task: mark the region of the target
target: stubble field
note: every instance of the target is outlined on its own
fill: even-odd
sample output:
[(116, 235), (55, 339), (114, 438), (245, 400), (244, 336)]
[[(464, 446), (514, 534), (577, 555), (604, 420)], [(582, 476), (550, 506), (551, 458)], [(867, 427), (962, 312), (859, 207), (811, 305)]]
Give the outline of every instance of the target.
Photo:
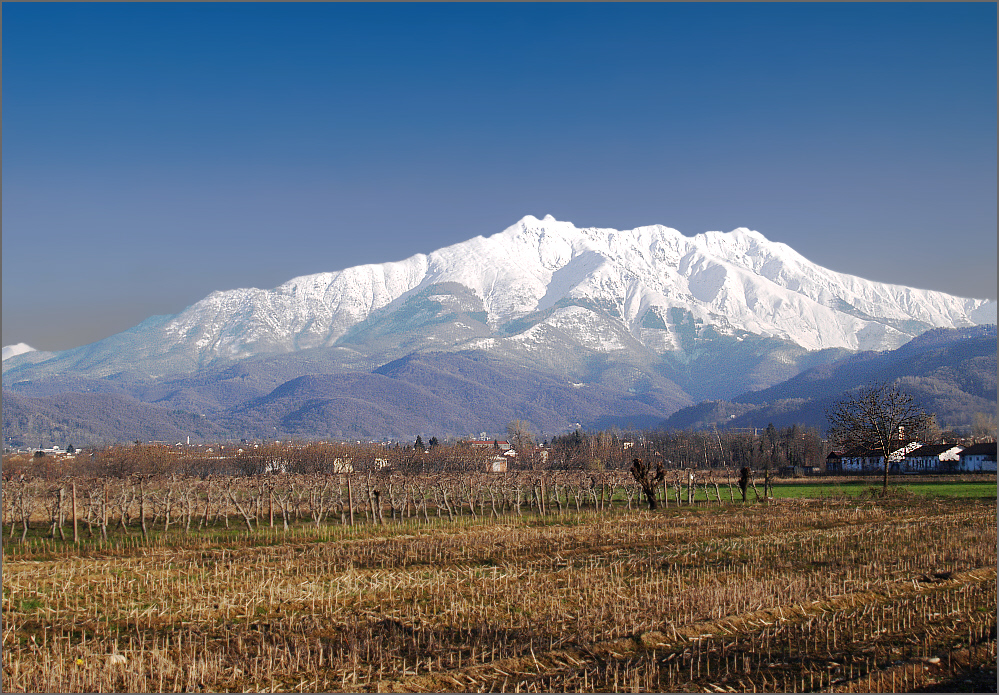
[(672, 507), (654, 512), (632, 509), (401, 521), (380, 525), (269, 528), (101, 544), (84, 549), (58, 543), (8, 555), (3, 566), (3, 691), (461, 691), (765, 692), (996, 691), (996, 505), (990, 500), (903, 496), (881, 500), (838, 498)]

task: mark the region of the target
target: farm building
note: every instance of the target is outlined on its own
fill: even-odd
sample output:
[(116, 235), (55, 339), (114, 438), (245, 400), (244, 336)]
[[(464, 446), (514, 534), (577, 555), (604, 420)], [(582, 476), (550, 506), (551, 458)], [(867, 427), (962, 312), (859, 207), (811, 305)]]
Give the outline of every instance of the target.
[(847, 472), (858, 472), (872, 470), (878, 470), (882, 465), (883, 457), (877, 452), (873, 450), (860, 447), (855, 447), (843, 453), (840, 462), (840, 470)]
[(827, 456), (825, 462), (825, 470), (828, 472), (842, 472), (842, 461), (843, 455), (841, 451), (832, 450)]
[(955, 466), (963, 447), (952, 444), (929, 444), (920, 447), (906, 454), (900, 468), (905, 472), (921, 472), (945, 470)]
[(508, 457), (498, 453), (489, 460), (487, 471), (493, 473), (507, 473), (507, 467)]
[[(856, 447), (843, 454), (840, 460), (840, 471), (847, 472), (877, 471), (883, 470), (884, 462), (884, 456), (878, 451), (861, 447)], [(893, 469), (898, 469), (905, 455), (921, 446), (920, 442), (913, 442), (903, 445), (899, 443), (898, 448), (893, 450), (889, 457)], [(827, 467), (829, 462), (827, 458)]]
[(494, 440), (490, 441), (486, 440), (473, 440), (466, 443), (474, 449), (498, 449), (501, 451), (505, 452), (511, 449), (511, 446), (508, 441), (498, 440)]
[(332, 463), (331, 472), (336, 473), (351, 473), (355, 471), (352, 463), (352, 458), (335, 458)]
[(980, 471), (997, 472), (997, 446), (996, 442), (975, 444), (964, 449), (959, 455), (958, 470), (965, 471)]
[(815, 467), (803, 465), (782, 466), (778, 471), (778, 475), (782, 477), (798, 477), (814, 475), (816, 471)]

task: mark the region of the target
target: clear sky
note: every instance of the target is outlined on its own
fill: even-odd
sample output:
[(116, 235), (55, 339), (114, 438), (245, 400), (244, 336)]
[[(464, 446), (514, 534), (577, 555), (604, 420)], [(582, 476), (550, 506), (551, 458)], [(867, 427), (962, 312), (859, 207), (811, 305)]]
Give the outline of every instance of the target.
[(980, 298), (996, 298), (996, 7), (995, 3), (657, 4), (3, 3), (3, 190), (2, 341), (60, 350), (102, 339), (155, 314), (175, 314), (213, 290), (274, 286), (298, 275), (400, 259), (505, 228), (527, 214), (621, 229), (661, 223), (688, 234), (746, 226), (789, 245), (817, 264), (863, 277)]

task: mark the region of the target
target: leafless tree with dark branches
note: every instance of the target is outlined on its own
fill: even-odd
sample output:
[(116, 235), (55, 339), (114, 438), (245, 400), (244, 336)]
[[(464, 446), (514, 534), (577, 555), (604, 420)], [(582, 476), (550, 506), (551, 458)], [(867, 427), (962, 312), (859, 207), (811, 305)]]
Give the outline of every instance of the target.
[(825, 412), (831, 425), (829, 436), (836, 444), (846, 447), (862, 447), (879, 452), (883, 457), (883, 484), (882, 495), (887, 494), (890, 457), (895, 449), (901, 446), (907, 433), (914, 433), (924, 428), (929, 416), (914, 401), (911, 397), (896, 385), (882, 382), (859, 389), (845, 396)]
[(658, 506), (656, 498), (656, 486), (665, 478), (665, 471), (661, 460), (657, 462), (655, 469), (649, 464), (636, 457), (633, 461), (630, 471), (636, 482), (640, 485), (648, 503), (650, 510), (656, 510)]

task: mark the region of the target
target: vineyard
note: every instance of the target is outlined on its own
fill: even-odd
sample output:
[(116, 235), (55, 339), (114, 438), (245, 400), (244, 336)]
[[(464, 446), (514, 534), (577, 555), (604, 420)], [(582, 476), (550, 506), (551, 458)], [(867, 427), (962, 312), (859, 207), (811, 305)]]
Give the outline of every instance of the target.
[(670, 471), (654, 484), (657, 511), (649, 511), (642, 485), (629, 471), (403, 474), (387, 471), (316, 475), (283, 473), (237, 477), (142, 476), (44, 480), (25, 477), (3, 481), (3, 691), (227, 691), (788, 692), (994, 691), (996, 683), (996, 510), (995, 501), (895, 494), (884, 498), (830, 495), (797, 499), (771, 499), (764, 482), (747, 481), (745, 501), (736, 471)]

